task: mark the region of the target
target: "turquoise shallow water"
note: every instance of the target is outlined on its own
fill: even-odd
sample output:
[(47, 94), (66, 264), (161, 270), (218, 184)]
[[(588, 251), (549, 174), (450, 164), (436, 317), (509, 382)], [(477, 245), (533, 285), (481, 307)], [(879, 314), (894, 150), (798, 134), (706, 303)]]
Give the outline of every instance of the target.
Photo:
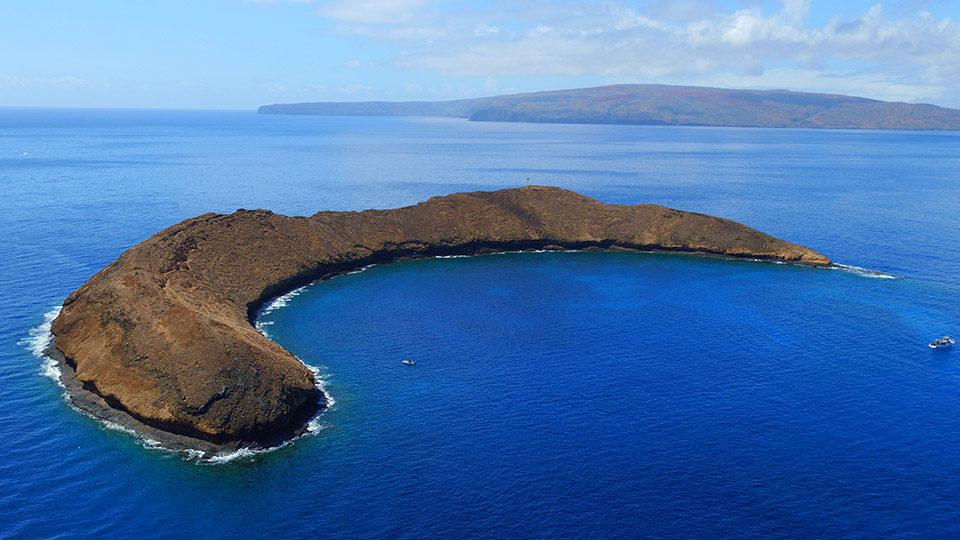
[[(958, 530), (960, 355), (926, 348), (926, 342), (943, 333), (960, 334), (956, 307), (960, 298), (960, 134), (947, 133), (848, 132), (495, 124), (416, 119), (262, 117), (238, 112), (85, 111), (0, 109), (0, 245), (7, 264), (0, 266), (0, 383), (0, 516), (0, 536), (291, 536), (437, 537), (796, 536), (942, 536)], [(444, 193), (521, 185), (556, 184), (613, 203), (655, 203), (725, 216), (821, 251), (836, 261), (898, 276), (891, 280), (852, 272), (678, 256), (575, 253), (506, 255), (421, 261), (375, 267), (306, 288), (260, 318), (265, 332), (319, 370), (336, 404), (320, 420), (318, 434), (271, 453), (206, 464), (151, 448), (127, 434), (108, 429), (70, 409), (30, 348), (45, 338), (36, 328), (63, 298), (127, 248), (171, 223), (205, 212), (261, 207), (288, 214), (401, 206)]]

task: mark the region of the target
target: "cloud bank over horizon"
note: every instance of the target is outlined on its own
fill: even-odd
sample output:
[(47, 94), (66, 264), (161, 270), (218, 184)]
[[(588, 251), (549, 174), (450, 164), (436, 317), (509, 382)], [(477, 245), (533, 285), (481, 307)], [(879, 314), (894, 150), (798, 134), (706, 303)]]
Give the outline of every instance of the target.
[(818, 25), (809, 25), (811, 0), (782, 0), (775, 10), (759, 2), (726, 11), (710, 1), (648, 2), (635, 7), (625, 2), (532, 2), (517, 10), (497, 1), (485, 9), (444, 12), (440, 0), (336, 0), (321, 4), (318, 14), (336, 21), (335, 32), (375, 40), (406, 43), (409, 47), (389, 61), (392, 67), (451, 75), (494, 78), (517, 76), (596, 77), (605, 82), (656, 82), (742, 87), (759, 87), (860, 94), (887, 100), (917, 101), (944, 97), (956, 106), (959, 95), (951, 94), (960, 84), (960, 27), (948, 16), (938, 18), (926, 10), (888, 9), (880, 2), (849, 18), (836, 13)]
[(198, 4), (180, 0), (142, 0), (135, 3), (77, 5), (66, 0), (0, 5), (0, 48), (18, 53), (0, 56), (0, 105), (247, 107), (273, 102), (383, 100), (436, 100), (625, 83), (649, 83), (841, 93), (891, 101), (926, 102), (960, 109), (960, 5), (944, 0), (610, 0), (535, 0), (514, 3), (503, 0), (211, 0)]

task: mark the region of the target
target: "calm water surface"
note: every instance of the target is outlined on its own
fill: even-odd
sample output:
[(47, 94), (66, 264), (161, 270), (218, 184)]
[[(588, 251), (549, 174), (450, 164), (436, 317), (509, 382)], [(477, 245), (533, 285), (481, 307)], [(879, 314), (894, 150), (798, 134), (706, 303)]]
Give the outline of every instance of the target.
[[(864, 536), (929, 537), (960, 531), (960, 352), (930, 352), (925, 343), (943, 333), (960, 334), (960, 133), (933, 133), (487, 124), (451, 120), (258, 116), (244, 112), (111, 111), (0, 109), (0, 251), (0, 291), (5, 301), (0, 316), (0, 537), (113, 535), (162, 537), (319, 536), (405, 537)], [(199, 213), (261, 207), (288, 214), (397, 207), (447, 193), (521, 186), (530, 183), (562, 186), (614, 204), (654, 203), (728, 217), (822, 252), (838, 262), (888, 274), (898, 279), (770, 264), (661, 255), (521, 254), (421, 261), (376, 267), (306, 288), (260, 318), (263, 330), (321, 373), (335, 404), (322, 418), (320, 433), (274, 452), (205, 464), (154, 449), (71, 410), (31, 349), (44, 341), (43, 318), (78, 286), (129, 247), (164, 227)]]

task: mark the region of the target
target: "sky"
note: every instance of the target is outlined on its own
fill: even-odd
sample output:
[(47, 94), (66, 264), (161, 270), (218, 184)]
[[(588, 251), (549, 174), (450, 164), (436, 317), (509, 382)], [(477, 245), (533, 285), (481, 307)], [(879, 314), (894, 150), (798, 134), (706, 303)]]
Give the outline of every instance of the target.
[(960, 0), (599, 0), (0, 0), (0, 106), (30, 106), (219, 109), (253, 109), (263, 104), (313, 101), (442, 100), (625, 83), (648, 83), (840, 93), (892, 101), (922, 102), (960, 109)]

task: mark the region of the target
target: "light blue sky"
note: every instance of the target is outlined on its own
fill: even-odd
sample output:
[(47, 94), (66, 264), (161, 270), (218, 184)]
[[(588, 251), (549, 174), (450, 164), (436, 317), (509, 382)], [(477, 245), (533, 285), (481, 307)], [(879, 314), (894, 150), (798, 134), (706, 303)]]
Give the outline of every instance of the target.
[(851, 94), (888, 100), (929, 102), (960, 109), (960, 2), (937, 0), (847, 1), (805, 0), (529, 0), (1, 0), (0, 5), (0, 106), (62, 106), (250, 109), (274, 102), (384, 100), (437, 100), (629, 82), (698, 85), (743, 88), (778, 88)]

